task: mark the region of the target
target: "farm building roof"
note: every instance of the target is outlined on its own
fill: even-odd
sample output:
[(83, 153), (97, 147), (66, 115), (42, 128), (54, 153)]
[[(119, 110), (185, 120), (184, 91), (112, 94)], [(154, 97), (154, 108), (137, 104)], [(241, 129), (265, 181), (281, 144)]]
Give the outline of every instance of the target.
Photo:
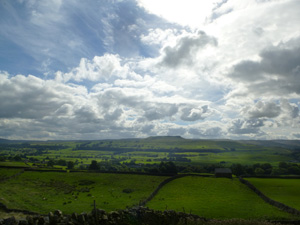
[(231, 174), (232, 173), (231, 169), (227, 168), (216, 168), (215, 171), (215, 173), (230, 173)]

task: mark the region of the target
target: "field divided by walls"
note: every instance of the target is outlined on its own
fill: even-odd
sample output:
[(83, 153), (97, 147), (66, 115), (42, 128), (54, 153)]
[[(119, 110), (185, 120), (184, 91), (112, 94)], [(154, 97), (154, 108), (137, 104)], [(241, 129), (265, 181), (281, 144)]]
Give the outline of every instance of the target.
[[(79, 213), (91, 211), (95, 199), (96, 206), (107, 211), (112, 211), (137, 205), (149, 197), (152, 192), (164, 181), (171, 177), (163, 176), (157, 176), (126, 174), (92, 173), (81, 172), (75, 173), (40, 172), (28, 171), (20, 173), (20, 169), (7, 170), (1, 169), (2, 176), (11, 177), (0, 182), (0, 201), (10, 209), (20, 209), (45, 214), (60, 208), (66, 214), (75, 212)], [(147, 207), (158, 210), (175, 210), (198, 215), (202, 217), (222, 219), (238, 218), (268, 220), (299, 220), (300, 218), (282, 211), (266, 203), (250, 189), (236, 178), (231, 179), (193, 176), (187, 176), (172, 180), (161, 188), (151, 201), (146, 204)], [(299, 179), (269, 179), (247, 178), (269, 197), (299, 210)]]
[(64, 213), (83, 212), (90, 211), (93, 207), (94, 199), (96, 202), (96, 207), (109, 211), (130, 207), (134, 205), (138, 205), (140, 201), (147, 198), (164, 179), (168, 178), (161, 176), (133, 175), (134, 174), (111, 174), (89, 173), (68, 173), (46, 172), (36, 172), (26, 171), (15, 178), (6, 180), (0, 183), (0, 202), (10, 209), (19, 209), (46, 214), (57, 209), (61, 209)]
[(216, 218), (221, 219), (234, 218), (257, 219), (284, 219), (297, 218), (297, 217), (284, 212), (266, 203), (245, 185), (239, 182), (238, 179), (216, 178), (209, 178), (192, 176), (188, 176), (174, 180), (163, 187), (158, 193), (147, 205), (148, 207), (159, 210), (172, 209), (178, 211), (183, 211), (199, 215), (208, 218)]
[(295, 179), (273, 178), (248, 178), (245, 180), (247, 180), (251, 183), (257, 188), (264, 194), (270, 198), (274, 200), (285, 204), (298, 210), (300, 210), (300, 179)]

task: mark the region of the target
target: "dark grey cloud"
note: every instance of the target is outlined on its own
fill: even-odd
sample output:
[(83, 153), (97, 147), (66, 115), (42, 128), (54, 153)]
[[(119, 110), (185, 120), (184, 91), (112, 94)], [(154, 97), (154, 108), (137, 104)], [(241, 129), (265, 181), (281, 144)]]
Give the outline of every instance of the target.
[(293, 133), (293, 136), (296, 138), (300, 138), (300, 133)]
[(179, 39), (179, 40), (174, 47), (172, 47), (168, 46), (163, 49), (164, 55), (160, 64), (167, 67), (175, 68), (181, 65), (190, 65), (194, 63), (196, 53), (202, 48), (203, 48), (208, 45), (217, 46), (217, 41), (214, 37), (208, 36), (205, 32), (201, 31), (200, 31), (195, 35), (191, 35), (185, 36)]
[(139, 117), (141, 117), (141, 120), (145, 119), (150, 121), (163, 119), (171, 117), (178, 112), (178, 104), (174, 103), (162, 103), (153, 101), (149, 99), (148, 93), (142, 91), (138, 93), (138, 90), (133, 89), (129, 89), (125, 91), (118, 88), (113, 88), (101, 93), (95, 95), (98, 102), (99, 107), (103, 108), (102, 114), (106, 115), (108, 111), (120, 107), (124, 107), (135, 110)]
[(291, 94), (300, 94), (300, 36), (299, 38), (291, 40), (285, 43), (280, 43), (279, 45), (264, 49), (260, 54), (261, 60), (259, 61), (244, 60), (234, 66), (232, 73), (229, 74), (229, 77), (236, 81), (244, 84), (248, 88), (251, 93), (261, 95), (259, 94), (275, 95), (279, 96)]
[(246, 120), (240, 119), (237, 119), (233, 120), (231, 125), (228, 129), (228, 132), (232, 134), (242, 135), (247, 134), (257, 134), (261, 133), (261, 132), (260, 128), (264, 126), (264, 120), (260, 119), (250, 119)]
[(196, 138), (219, 138), (224, 136), (223, 130), (219, 127), (212, 127), (210, 128), (192, 128), (188, 129), (188, 132)]
[(286, 99), (282, 99), (280, 102), (280, 106), (282, 110), (285, 114), (288, 117), (292, 119), (294, 119), (298, 117), (299, 117), (299, 105), (295, 104), (296, 103), (291, 103)]
[(180, 119), (186, 121), (194, 121), (201, 120), (205, 119), (210, 111), (207, 105), (205, 105), (203, 106), (198, 108), (189, 106), (190, 107), (185, 107), (181, 109), (181, 113)]
[(273, 118), (279, 116), (281, 112), (281, 108), (274, 102), (265, 102), (259, 101), (252, 107), (251, 108), (247, 107), (243, 110), (246, 115), (250, 118)]
[(144, 110), (144, 115), (149, 121), (154, 120), (163, 119), (167, 117), (168, 118), (174, 115), (178, 112), (178, 107), (176, 104), (162, 103), (150, 104), (152, 103), (145, 103)]
[[(60, 84), (52, 85), (51, 86), (51, 82), (44, 81), (40, 79), (33, 76), (24, 77), (24, 76), (19, 75), (10, 79), (4, 79), (0, 84), (0, 118), (42, 118), (46, 116), (56, 112), (63, 113), (63, 109), (60, 108), (69, 103), (73, 104), (72, 93), (68, 93), (68, 91), (63, 92), (59, 91), (60, 87)], [(56, 89), (52, 88), (56, 85)]]
[(187, 128), (181, 127), (170, 127), (167, 131), (167, 135), (170, 136), (183, 136), (185, 135), (187, 130), (185, 129)]

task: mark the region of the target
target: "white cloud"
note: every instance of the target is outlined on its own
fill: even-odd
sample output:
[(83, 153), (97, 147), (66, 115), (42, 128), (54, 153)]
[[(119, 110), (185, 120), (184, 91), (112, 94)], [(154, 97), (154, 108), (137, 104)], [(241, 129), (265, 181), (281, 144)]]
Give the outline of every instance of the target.
[(155, 14), (164, 18), (169, 21), (177, 23), (184, 26), (187, 25), (193, 27), (199, 27), (205, 22), (206, 18), (210, 15), (212, 10), (218, 3), (223, 2), (220, 0), (207, 1), (189, 0), (166, 0), (162, 1), (156, 0), (138, 0), (139, 4), (151, 13)]
[(155, 28), (157, 29), (149, 29), (147, 35), (143, 34), (140, 36), (142, 42), (148, 45), (157, 45), (160, 47), (161, 47), (167, 44), (172, 46), (173, 45), (176, 43), (177, 37), (179, 35), (185, 32), (182, 30), (173, 29), (169, 29), (163, 30), (159, 28)]
[(65, 82), (72, 80), (79, 82), (84, 80), (97, 81), (106, 81), (113, 77), (117, 78), (119, 77), (124, 78), (128, 75), (128, 70), (126, 67), (122, 67), (120, 63), (121, 61), (120, 57), (117, 55), (106, 54), (100, 57), (96, 55), (91, 61), (85, 58), (81, 58), (79, 66), (73, 69), (68, 73), (56, 72), (56, 80), (61, 80)]

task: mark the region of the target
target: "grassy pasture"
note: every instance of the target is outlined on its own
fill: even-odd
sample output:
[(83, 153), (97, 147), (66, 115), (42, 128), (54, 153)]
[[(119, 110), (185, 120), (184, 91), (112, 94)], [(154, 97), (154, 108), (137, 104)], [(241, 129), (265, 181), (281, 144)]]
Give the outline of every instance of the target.
[[(81, 165), (89, 165), (93, 159), (99, 162), (113, 159), (117, 159), (120, 162), (129, 162), (136, 159), (136, 163), (148, 163), (146, 164), (158, 163), (165, 158), (170, 158), (169, 153), (178, 156), (183, 155), (192, 162), (181, 162), (191, 164), (216, 164), (221, 162), (227, 166), (229, 166), (233, 163), (247, 164), (262, 163), (269, 163), (276, 166), (281, 161), (292, 161), (297, 158), (291, 155), (292, 151), (276, 145), (272, 146), (267, 143), (263, 145), (255, 142), (248, 141), (248, 142), (225, 140), (202, 140), (186, 139), (179, 137), (149, 137), (151, 138), (137, 139), (109, 140), (93, 141), (57, 141), (37, 142), (0, 144), (0, 154), (7, 157), (13, 157), (16, 155), (23, 155), (27, 154), (28, 158), (34, 158), (45, 164), (49, 159), (56, 160), (62, 159), (75, 162), (77, 168)], [(1, 166), (9, 162), (0, 162)]]
[(27, 171), (16, 178), (0, 183), (0, 202), (4, 203), (9, 208), (22, 209), (42, 213), (47, 213), (59, 209), (66, 213), (89, 211), (92, 209), (93, 201), (96, 200), (97, 207), (110, 211), (113, 210), (125, 208), (139, 203), (139, 201), (146, 198), (166, 177), (140, 175), (110, 174), (88, 173), (69, 173), (43, 172), (31, 172)]
[(231, 218), (258, 219), (284, 219), (293, 218), (290, 214), (283, 212), (276, 208), (266, 203), (246, 186), (240, 183), (237, 179), (215, 178), (193, 177), (189, 176), (172, 181), (162, 188), (159, 192), (147, 205), (148, 207), (159, 210), (172, 209), (178, 211), (193, 212), (191, 213), (210, 218), (226, 219)]
[(8, 178), (22, 171), (21, 169), (10, 169), (0, 168), (0, 180)]
[(2, 166), (17, 167), (28, 167), (30, 166), (23, 162), (11, 162), (7, 161), (5, 162), (0, 162), (1, 167)]
[(226, 152), (216, 153), (198, 153), (186, 152), (182, 154), (187, 154), (192, 155), (187, 157), (187, 158), (192, 160), (193, 163), (210, 163), (214, 164), (219, 163), (223, 161), (230, 165), (234, 163), (238, 163), (246, 165), (246, 164), (263, 163), (269, 163), (273, 165), (277, 165), (279, 161), (289, 161), (290, 159), (289, 157), (277, 154), (278, 152), (279, 151), (269, 150), (264, 150), (258, 151), (252, 150), (246, 151), (247, 150), (243, 151)]
[(253, 184), (255, 186), (262, 192), (267, 196), (272, 199), (283, 203), (287, 205), (297, 209), (300, 210), (300, 179), (275, 179), (271, 178), (267, 179), (257, 178), (248, 178), (247, 180)]

